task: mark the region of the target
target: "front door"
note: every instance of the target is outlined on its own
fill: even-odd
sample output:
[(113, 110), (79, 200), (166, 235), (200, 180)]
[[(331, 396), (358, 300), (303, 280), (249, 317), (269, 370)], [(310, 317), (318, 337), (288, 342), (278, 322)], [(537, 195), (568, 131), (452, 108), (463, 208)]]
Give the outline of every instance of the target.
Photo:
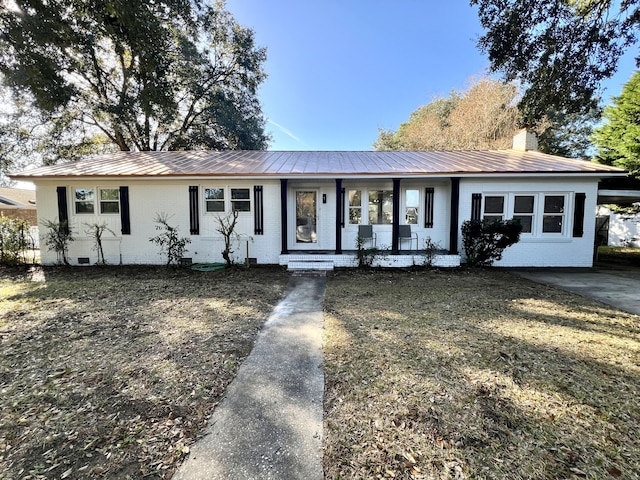
[(295, 193), (296, 231), (296, 237), (295, 241), (297, 246), (302, 246), (307, 245), (314, 248), (318, 243), (317, 215), (318, 207), (317, 202), (318, 192), (314, 190), (296, 190)]

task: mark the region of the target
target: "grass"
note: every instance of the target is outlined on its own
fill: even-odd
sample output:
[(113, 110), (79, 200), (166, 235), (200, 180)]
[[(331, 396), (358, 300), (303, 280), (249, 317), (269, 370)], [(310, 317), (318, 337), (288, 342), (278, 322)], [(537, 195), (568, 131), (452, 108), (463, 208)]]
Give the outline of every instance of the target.
[(0, 269), (0, 479), (83, 478), (169, 478), (201, 431), (244, 358), (250, 353), (257, 331), (283, 293), (288, 276), (280, 269), (228, 270), (210, 273), (150, 267), (94, 267), (90, 268)]
[(505, 272), (481, 271), (341, 272), (329, 280), (325, 303), (325, 475), (330, 479), (365, 478), (439, 479), (446, 478), (527, 479), (591, 478), (640, 478), (640, 319), (579, 296), (540, 285)]
[(600, 246), (598, 249), (598, 257), (597, 265), (605, 268), (608, 267), (631, 267), (636, 268), (640, 266), (640, 248), (626, 247), (620, 247)]

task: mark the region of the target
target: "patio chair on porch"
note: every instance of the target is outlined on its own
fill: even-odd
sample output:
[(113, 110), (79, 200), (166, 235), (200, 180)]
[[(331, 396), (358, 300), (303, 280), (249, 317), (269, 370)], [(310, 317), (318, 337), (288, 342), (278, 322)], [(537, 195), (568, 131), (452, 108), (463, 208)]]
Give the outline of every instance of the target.
[(375, 232), (373, 232), (373, 225), (359, 225), (358, 232), (358, 237), (362, 239), (366, 242), (369, 241), (372, 245), (375, 249), (377, 238)]
[(398, 236), (399, 242), (399, 248), (402, 249), (402, 242), (408, 240), (410, 249), (411, 249), (413, 240), (417, 241), (416, 242), (416, 250), (418, 250), (418, 236), (416, 232), (411, 232), (411, 225), (399, 225), (399, 232)]

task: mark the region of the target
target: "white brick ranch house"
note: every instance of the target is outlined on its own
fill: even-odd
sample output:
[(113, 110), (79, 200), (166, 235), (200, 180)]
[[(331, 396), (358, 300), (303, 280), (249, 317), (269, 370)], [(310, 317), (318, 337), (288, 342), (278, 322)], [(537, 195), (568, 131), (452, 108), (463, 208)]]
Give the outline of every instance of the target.
[[(355, 246), (361, 227), (371, 225), (377, 247), (389, 249), (380, 262), (393, 267), (423, 263), (419, 252), (428, 237), (449, 253), (436, 259), (442, 265), (458, 265), (462, 251), (461, 222), (475, 218), (519, 218), (524, 228), (520, 242), (506, 250), (499, 266), (592, 266), (596, 207), (599, 179), (627, 175), (622, 169), (545, 154), (527, 148), (527, 132), (514, 139), (514, 149), (485, 151), (306, 152), (251, 151), (121, 152), (70, 163), (33, 169), (11, 177), (36, 184), (38, 219), (67, 220), (76, 238), (70, 245), (69, 256), (72, 264), (93, 263), (98, 259), (85, 225), (104, 222), (116, 235), (104, 233), (105, 257), (108, 263), (138, 264), (163, 263), (157, 248), (148, 239), (157, 234), (153, 217), (162, 211), (190, 242), (186, 256), (196, 263), (221, 262), (222, 237), (216, 230), (218, 217), (234, 210), (239, 212), (235, 250), (240, 263), (247, 257), (260, 264), (284, 264), (310, 260), (322, 267), (356, 265)], [(42, 249), (42, 263), (56, 263), (56, 253)], [(411, 238), (399, 238), (409, 225)]]

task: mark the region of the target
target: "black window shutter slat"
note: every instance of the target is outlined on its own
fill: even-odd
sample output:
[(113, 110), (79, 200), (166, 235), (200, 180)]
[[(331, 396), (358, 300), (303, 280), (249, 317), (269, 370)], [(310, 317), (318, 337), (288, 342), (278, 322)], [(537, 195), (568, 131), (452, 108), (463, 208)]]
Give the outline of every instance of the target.
[(575, 193), (574, 210), (573, 233), (573, 237), (582, 237), (584, 233), (584, 221), (586, 193)]
[(477, 220), (481, 220), (482, 214), (481, 207), (482, 209), (482, 194), (478, 193), (472, 194), (471, 217), (471, 221)]
[(199, 209), (198, 194), (199, 186), (189, 186), (189, 200), (190, 222), (190, 235), (199, 235)]
[(434, 188), (428, 186), (425, 190), (425, 225), (424, 223), (425, 228), (432, 228), (434, 225), (433, 219), (434, 211)]
[(264, 229), (263, 216), (264, 212), (263, 197), (263, 186), (259, 185), (254, 185), (254, 234), (259, 235), (264, 235)]
[(119, 186), (120, 204), (121, 228), (121, 233), (124, 235), (131, 235), (130, 218), (129, 191), (127, 186)]
[(65, 225), (66, 233), (69, 233), (68, 215), (67, 192), (67, 188), (63, 186), (58, 186), (56, 190), (57, 191), (58, 213), (58, 218), (60, 223)]

